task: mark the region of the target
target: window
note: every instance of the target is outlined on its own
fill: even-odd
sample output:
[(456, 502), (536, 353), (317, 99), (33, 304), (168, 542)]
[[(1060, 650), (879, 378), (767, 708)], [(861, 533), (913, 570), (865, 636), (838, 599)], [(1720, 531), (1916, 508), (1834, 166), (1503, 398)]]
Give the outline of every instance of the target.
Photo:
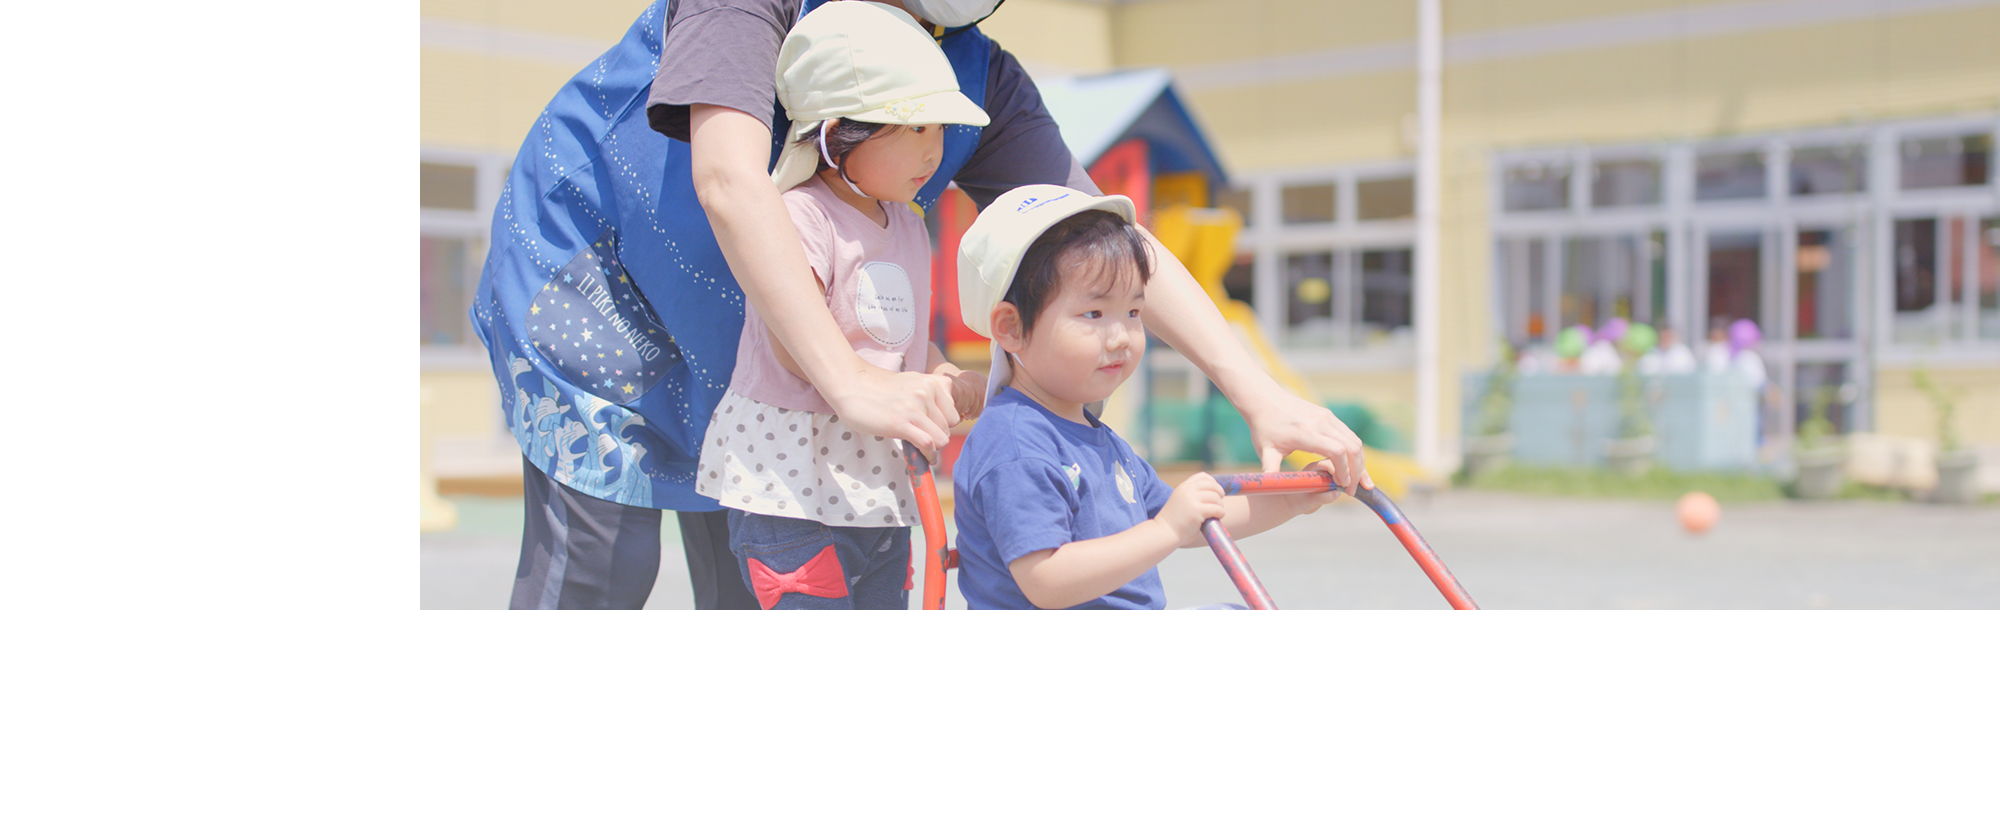
[(1827, 147), (1803, 147), (1792, 150), (1790, 165), (1790, 193), (1795, 196), (1858, 193), (1866, 189), (1866, 149), (1852, 144)]
[(1226, 207), (1235, 209), (1242, 219), (1244, 227), (1250, 227), (1255, 221), (1252, 206), (1253, 201), (1251, 191), (1246, 188), (1217, 188), (1215, 195), (1215, 203), (1218, 208)]
[(1592, 166), (1592, 207), (1603, 207), (1658, 205), (1661, 200), (1661, 171), (1659, 162), (1652, 160), (1600, 161)]
[(422, 162), (420, 177), (420, 207), (468, 211), (476, 210), (476, 194), (477, 168), (469, 166)]
[(1709, 237), (1706, 273), (1706, 322), (1711, 329), (1719, 325), (1725, 327), (1734, 320), (1747, 319), (1755, 322), (1762, 321), (1764, 235), (1757, 232), (1715, 233)]
[(1336, 323), (1334, 296), (1334, 256), (1331, 251), (1288, 255), (1285, 259), (1285, 320), (1287, 328), (1284, 343), (1291, 347), (1329, 347), (1346, 345), (1346, 331)]
[(1846, 339), (1854, 336), (1854, 251), (1851, 232), (1846, 230), (1808, 230), (1799, 232), (1796, 240), (1795, 283), (1796, 302), (1795, 315), (1796, 336), (1801, 339)]
[(1282, 189), (1282, 211), (1284, 224), (1330, 223), (1336, 219), (1334, 184), (1320, 184), (1289, 186)]
[(1406, 219), (1414, 216), (1415, 189), (1413, 177), (1404, 176), (1384, 179), (1365, 179), (1358, 181), (1356, 186), (1357, 218), (1362, 221)]
[(471, 330), (468, 315), (472, 292), (476, 286), (477, 274), (473, 270), (472, 241), (460, 238), (439, 237), (426, 234), (421, 239), (421, 332), (423, 345), (440, 346), (472, 345), (480, 342)]
[(1410, 248), (1362, 251), (1360, 255), (1360, 325), (1356, 330), (1365, 346), (1374, 347), (1390, 346), (1407, 347), (1414, 342), (1411, 328), (1412, 318), (1413, 255)]
[(1700, 155), (1697, 159), (1695, 196), (1698, 201), (1761, 199), (1766, 196), (1765, 162), (1762, 152), (1733, 152)]
[(427, 359), (459, 360), (476, 352), (481, 344), (470, 323), (469, 312), (486, 252), (486, 236), (491, 217), (490, 194), (497, 192), (498, 177), (505, 168), (497, 159), (427, 153), (420, 163), (420, 238), (419, 242), (420, 320), (420, 345)]
[(1579, 324), (1597, 328), (1617, 317), (1632, 322), (1656, 323), (1664, 307), (1660, 277), (1664, 270), (1662, 234), (1656, 233), (1572, 237), (1567, 240), (1559, 311), (1561, 328)]
[(1550, 304), (1548, 284), (1550, 244), (1543, 239), (1508, 239), (1501, 243), (1497, 286), (1501, 296), (1502, 324), (1508, 341), (1517, 346), (1544, 341), (1550, 334), (1546, 312)]
[[(1497, 153), (1490, 168), (1499, 211), (1490, 218), (1493, 321), (1511, 343), (1544, 351), (1567, 325), (1601, 326), (1612, 317), (1647, 323), (1693, 344), (1745, 320), (1761, 329), (1766, 370), (1781, 403), (1762, 412), (1768, 436), (1787, 441), (1813, 412), (1814, 399), (1834, 395), (1830, 417), (1837, 430), (1876, 428), (1875, 369), (1948, 361), (1990, 366), (2000, 351), (2000, 194), (1994, 113), (1895, 123), (1851, 124), (1773, 134), (1733, 136), (1657, 147), (1549, 147)], [(1589, 182), (1564, 182), (1563, 155), (1584, 161), (1573, 168)]]
[(2000, 231), (1994, 218), (1940, 217), (1897, 220), (1894, 229), (1894, 301), (1890, 340), (1895, 343), (1934, 346), (1963, 341), (2000, 339)]
[(1412, 248), (1399, 247), (1387, 249), (1308, 252), (1291, 254), (1285, 258), (1286, 318), (1287, 329), (1283, 344), (1292, 348), (1325, 348), (1362, 350), (1409, 349), (1412, 343), (1413, 263)]
[(1986, 134), (1969, 134), (1940, 138), (1912, 138), (1901, 141), (1901, 187), (1906, 190), (1981, 185), (1989, 182), (1989, 166), (1992, 154), (1991, 136)]
[(1939, 234), (1941, 222), (1934, 218), (1898, 220), (1894, 227), (1894, 314), (1892, 322), (1892, 342), (1933, 345), (1958, 337), (1955, 324), (1961, 318), (1956, 300), (1958, 296), (1939, 265), (1950, 261), (1949, 234)]
[(1254, 254), (1244, 253), (1238, 256), (1229, 269), (1223, 276), (1222, 283), (1226, 296), (1230, 299), (1250, 303), (1254, 302)]
[(1979, 301), (1977, 316), (1977, 330), (1979, 339), (2000, 341), (2000, 218), (1989, 217), (1983, 220), (1981, 227), (1982, 245), (1976, 248), (1978, 255), (1978, 277), (1977, 281)]
[(1570, 165), (1566, 162), (1520, 164), (1508, 167), (1503, 188), (1503, 208), (1508, 212), (1565, 209), (1569, 204)]
[[(1400, 360), (1414, 357), (1410, 333), (1413, 306), (1411, 253), (1414, 249), (1415, 176), (1409, 162), (1384, 162), (1337, 169), (1274, 171), (1217, 192), (1217, 204), (1237, 207), (1246, 216), (1235, 259), (1221, 279), (1225, 296), (1251, 304), (1264, 337), (1305, 366), (1337, 366), (1352, 358)], [(1264, 215), (1252, 215), (1259, 204)], [(1367, 354), (1390, 349), (1393, 354)]]

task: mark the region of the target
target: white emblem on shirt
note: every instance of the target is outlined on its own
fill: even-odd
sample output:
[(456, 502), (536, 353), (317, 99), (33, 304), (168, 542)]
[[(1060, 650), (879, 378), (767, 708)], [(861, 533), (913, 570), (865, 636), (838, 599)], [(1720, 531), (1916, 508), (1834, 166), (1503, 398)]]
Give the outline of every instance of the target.
[(1130, 476), (1122, 466), (1122, 462), (1117, 462), (1115, 466), (1115, 481), (1119, 494), (1129, 503), (1136, 504), (1135, 486)]
[(903, 346), (914, 333), (916, 318), (914, 294), (909, 276), (903, 268), (891, 262), (873, 261), (861, 266), (858, 271), (854, 297), (854, 308), (856, 319), (871, 338), (888, 347)]
[(1081, 468), (1080, 464), (1073, 463), (1067, 467), (1062, 468), (1066, 475), (1073, 491), (1078, 490), (1080, 485), (1080, 480)]

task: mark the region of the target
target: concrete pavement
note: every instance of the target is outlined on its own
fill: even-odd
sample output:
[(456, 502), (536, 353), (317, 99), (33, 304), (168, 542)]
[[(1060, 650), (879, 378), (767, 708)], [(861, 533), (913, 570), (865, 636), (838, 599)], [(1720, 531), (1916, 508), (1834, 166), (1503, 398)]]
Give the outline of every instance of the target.
[[(1719, 524), (1705, 536), (1693, 537), (1680, 530), (1671, 503), (1561, 499), (1455, 489), (1406, 499), (1402, 508), (1473, 597), (1486, 609), (2000, 609), (2000, 508), (1866, 501), (1725, 504)], [(1344, 501), (1239, 544), (1281, 609), (1442, 609), (1448, 606), (1372, 511)], [(519, 551), (520, 509), (518, 499), (455, 497), (461, 519), (458, 529), (421, 536), (423, 609), (505, 608)], [(1171, 607), (1240, 600), (1209, 551), (1178, 551), (1161, 566)], [(664, 524), (663, 564), (647, 609), (690, 609), (688, 578), (671, 515)], [(949, 605), (963, 607), (954, 587)]]

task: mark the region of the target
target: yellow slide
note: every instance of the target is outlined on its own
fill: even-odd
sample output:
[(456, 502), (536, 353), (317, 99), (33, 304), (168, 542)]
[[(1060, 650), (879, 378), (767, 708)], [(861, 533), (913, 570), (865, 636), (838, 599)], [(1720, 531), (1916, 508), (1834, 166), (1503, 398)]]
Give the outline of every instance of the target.
[[(1232, 208), (1213, 209), (1177, 204), (1155, 211), (1154, 235), (1194, 276), (1222, 314), (1272, 377), (1302, 398), (1313, 402), (1319, 399), (1304, 379), (1284, 361), (1262, 332), (1254, 312), (1248, 304), (1228, 297), (1221, 280), (1236, 257), (1234, 241), (1243, 223), (1239, 214)], [(1366, 452), (1366, 468), (1374, 484), (1393, 499), (1403, 499), (1411, 483), (1435, 480), (1409, 456), (1371, 447)], [(1316, 462), (1323, 457), (1302, 451), (1290, 454), (1286, 459), (1295, 469)], [(1156, 184), (1156, 193), (1170, 189)]]

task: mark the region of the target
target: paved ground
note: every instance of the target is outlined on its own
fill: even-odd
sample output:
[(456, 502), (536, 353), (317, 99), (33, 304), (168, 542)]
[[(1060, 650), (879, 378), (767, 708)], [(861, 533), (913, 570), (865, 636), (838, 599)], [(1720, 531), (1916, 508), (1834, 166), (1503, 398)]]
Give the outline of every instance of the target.
[[(1857, 501), (1825, 503), (1781, 502), (1725, 505), (1719, 525), (1703, 538), (1681, 532), (1669, 503), (1571, 500), (1451, 490), (1408, 500), (1403, 509), (1474, 598), (1487, 609), (2000, 609), (2000, 508)], [(1379, 520), (1357, 504), (1341, 503), (1240, 544), (1277, 604), (1285, 609), (1439, 609), (1446, 604)], [(458, 530), (421, 536), (423, 609), (505, 608), (518, 555), (520, 519), (517, 499), (455, 498), (462, 516)], [(1179, 552), (1161, 566), (1171, 606), (1238, 600), (1211, 553), (1198, 549)], [(685, 567), (670, 517), (661, 572), (647, 609), (691, 608)]]

